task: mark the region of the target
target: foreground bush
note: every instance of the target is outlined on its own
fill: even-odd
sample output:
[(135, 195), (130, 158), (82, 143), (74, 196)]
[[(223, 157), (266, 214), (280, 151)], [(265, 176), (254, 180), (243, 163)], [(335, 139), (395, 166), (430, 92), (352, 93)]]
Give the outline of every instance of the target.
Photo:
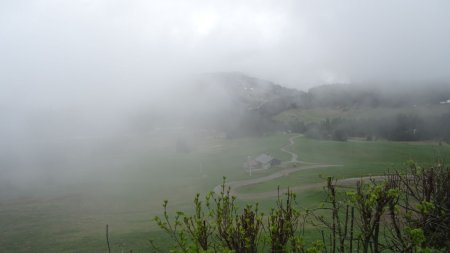
[[(257, 204), (239, 208), (236, 203), (236, 197), (230, 195), (230, 189), (225, 187), (225, 178), (220, 193), (208, 193), (203, 200), (198, 193), (194, 200), (194, 214), (188, 214), (177, 211), (173, 218), (169, 216), (167, 209), (168, 201), (163, 202), (164, 212), (162, 216), (153, 218), (159, 227), (171, 237), (175, 245), (173, 252), (298, 252), (306, 253), (327, 252), (361, 252), (365, 253), (392, 252), (450, 252), (450, 172), (449, 168), (440, 167), (421, 169), (411, 162), (408, 170), (404, 173), (397, 171), (386, 176), (359, 180), (354, 188), (350, 190), (339, 185), (338, 181), (328, 178), (325, 188), (328, 196), (319, 207), (311, 210), (300, 210), (296, 201), (296, 195), (289, 190), (283, 197), (279, 195), (274, 208), (267, 214), (261, 213)], [(304, 241), (305, 225), (320, 231), (321, 236), (319, 240), (308, 242)], [(152, 243), (156, 251), (157, 246)]]

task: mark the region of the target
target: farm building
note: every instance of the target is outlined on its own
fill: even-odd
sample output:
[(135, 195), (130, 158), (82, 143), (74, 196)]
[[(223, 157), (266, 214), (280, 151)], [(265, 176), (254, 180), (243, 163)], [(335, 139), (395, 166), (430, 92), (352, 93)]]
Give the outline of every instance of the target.
[(247, 167), (253, 169), (267, 169), (271, 167), (272, 166), (280, 164), (282, 162), (278, 159), (274, 158), (271, 156), (265, 153), (263, 153), (253, 159), (248, 159), (247, 163)]

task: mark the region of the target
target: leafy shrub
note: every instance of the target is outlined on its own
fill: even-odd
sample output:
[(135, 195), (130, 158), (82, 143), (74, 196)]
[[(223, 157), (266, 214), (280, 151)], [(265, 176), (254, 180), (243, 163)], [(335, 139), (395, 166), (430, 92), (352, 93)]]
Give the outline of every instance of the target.
[[(178, 212), (171, 219), (167, 211), (167, 201), (163, 203), (164, 211), (162, 217), (153, 218), (159, 227), (170, 235), (176, 245), (172, 252), (262, 252), (260, 251), (313, 253), (324, 252), (350, 252), (377, 253), (385, 251), (392, 252), (450, 252), (450, 179), (450, 169), (441, 166), (425, 169), (418, 167), (412, 160), (407, 171), (390, 173), (383, 177), (375, 177), (366, 181), (361, 179), (354, 190), (343, 189), (334, 178), (328, 178), (326, 186), (327, 197), (319, 207), (301, 212), (296, 201), (296, 194), (288, 190), (284, 197), (279, 194), (274, 208), (266, 215), (260, 212), (258, 205), (247, 205), (242, 209), (237, 206), (235, 197), (230, 195), (230, 188), (226, 189), (224, 179), (220, 193), (209, 192), (202, 201), (198, 193), (194, 200), (194, 214)], [(303, 239), (304, 229), (306, 223), (319, 230), (323, 238), (308, 243)]]

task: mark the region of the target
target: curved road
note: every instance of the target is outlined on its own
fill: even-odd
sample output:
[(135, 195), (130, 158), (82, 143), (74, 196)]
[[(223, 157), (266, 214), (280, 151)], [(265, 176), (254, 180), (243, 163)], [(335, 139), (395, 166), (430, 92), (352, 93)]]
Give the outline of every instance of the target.
[[(232, 188), (231, 193), (236, 196), (240, 199), (244, 199), (248, 200), (252, 199), (269, 198), (278, 196), (278, 191), (259, 192), (253, 193), (243, 193), (235, 192)], [(364, 177), (360, 177), (341, 179), (336, 181), (336, 185), (342, 187), (351, 187), (355, 185), (355, 183), (359, 181), (370, 180), (372, 179), (376, 181), (379, 181), (385, 178), (385, 176), (368, 176)], [(288, 189), (293, 192), (297, 192), (306, 190), (322, 188), (326, 186), (326, 182), (320, 182), (318, 183), (307, 184), (299, 186), (291, 187)], [(287, 193), (287, 188), (283, 189), (280, 189), (279, 192), (281, 194)], [(333, 166), (339, 166), (338, 164)], [(222, 189), (219, 189), (219, 193), (220, 191)], [(329, 165), (332, 166), (334, 165)], [(241, 187), (243, 186), (238, 186)]]
[[(235, 181), (226, 183), (226, 188), (231, 187), (230, 194), (235, 196), (241, 199), (249, 199), (278, 196), (278, 191), (274, 191), (254, 193), (240, 193), (236, 191), (239, 188), (246, 186), (265, 182), (288, 175), (297, 171), (336, 166), (342, 166), (340, 165), (318, 164), (309, 163), (298, 160), (298, 155), (286, 149), (286, 148), (295, 145), (294, 139), (300, 137), (299, 135), (288, 138), (290, 143), (280, 148), (280, 150), (287, 153), (291, 155), (291, 160), (287, 163), (292, 163), (299, 162), (310, 165), (301, 167), (285, 169), (266, 176), (245, 180), (239, 181)], [(318, 184), (307, 184), (309, 185), (298, 186), (290, 189), (297, 191), (303, 189), (308, 189), (313, 187), (317, 187)], [(215, 194), (221, 193), (222, 185), (217, 185), (214, 189)], [(280, 189), (280, 193), (286, 192), (288, 189)], [(320, 186), (324, 184), (321, 182)]]
[(291, 155), (291, 159), (290, 162), (298, 162), (298, 155), (286, 149), (286, 147), (291, 147), (295, 144), (294, 139), (300, 137), (300, 135), (298, 135), (289, 138), (289, 144), (286, 145), (280, 148), (280, 150)]

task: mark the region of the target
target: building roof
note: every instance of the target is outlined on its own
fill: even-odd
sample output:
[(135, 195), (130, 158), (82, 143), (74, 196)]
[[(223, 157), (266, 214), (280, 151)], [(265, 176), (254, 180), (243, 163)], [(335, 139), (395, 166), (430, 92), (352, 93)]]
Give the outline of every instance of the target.
[(269, 156), (271, 155), (264, 154), (262, 154), (260, 155), (254, 159), (254, 160), (263, 164), (266, 164), (273, 160), (273, 157)]

